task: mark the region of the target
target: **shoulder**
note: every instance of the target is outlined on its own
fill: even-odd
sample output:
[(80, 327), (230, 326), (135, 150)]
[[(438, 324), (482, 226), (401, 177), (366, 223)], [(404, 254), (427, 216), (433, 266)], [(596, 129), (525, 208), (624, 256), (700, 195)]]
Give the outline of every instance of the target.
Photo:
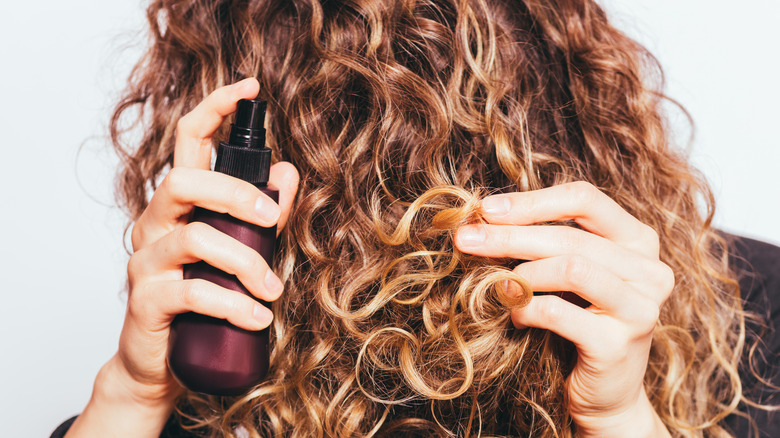
[[(777, 362), (780, 357), (780, 247), (772, 244), (744, 237), (724, 234), (729, 244), (729, 257), (731, 267), (736, 273), (745, 310), (756, 317), (746, 320), (746, 350), (740, 368), (744, 394), (751, 401), (772, 405), (780, 405), (780, 391), (771, 387), (780, 385), (780, 367)], [(773, 437), (780, 436), (780, 413), (774, 413), (744, 405), (740, 408), (753, 420), (760, 437)], [(726, 420), (735, 436), (753, 436), (753, 427), (743, 418), (732, 416)], [(755, 344), (755, 351), (751, 352)]]
[(780, 356), (780, 312), (780, 247), (764, 242), (740, 236), (726, 235), (730, 247), (729, 251), (730, 263), (736, 274), (739, 282), (744, 309), (754, 315), (756, 319), (749, 319), (746, 323), (749, 335), (758, 340), (763, 352), (776, 356)]
[[(780, 247), (764, 242), (740, 236), (726, 235), (730, 248), (729, 253), (731, 266), (737, 275), (740, 286), (741, 295), (746, 310), (757, 315), (767, 323), (769, 329), (775, 328), (780, 329)], [(776, 342), (771, 351), (780, 352), (780, 336), (776, 336)]]
[[(780, 247), (764, 242), (745, 237), (730, 235), (725, 235), (730, 245), (730, 253), (732, 266), (738, 274), (741, 288), (747, 292), (759, 292), (763, 290), (769, 294), (780, 294)], [(746, 299), (752, 297), (743, 295)]]

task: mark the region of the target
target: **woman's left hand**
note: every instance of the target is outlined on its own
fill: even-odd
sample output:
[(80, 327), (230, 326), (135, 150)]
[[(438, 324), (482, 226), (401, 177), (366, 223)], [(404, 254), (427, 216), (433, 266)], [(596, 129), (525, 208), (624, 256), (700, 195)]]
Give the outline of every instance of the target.
[[(670, 294), (674, 285), (673, 270), (659, 260), (659, 237), (655, 231), (632, 216), (611, 199), (588, 182), (575, 182), (534, 191), (490, 196), (483, 200), (482, 207), (486, 225), (466, 225), (457, 231), (455, 242), (460, 251), (479, 256), (527, 260), (513, 270), (527, 280), (533, 291), (571, 291), (590, 302), (590, 307), (583, 308), (552, 294), (534, 296), (527, 306), (510, 310), (515, 327), (535, 327), (550, 330), (574, 343), (578, 351), (577, 362), (566, 383), (569, 413), (577, 426), (578, 436), (622, 437), (670, 436), (649, 401), (643, 385), (653, 333), (659, 317), (659, 309)], [(574, 220), (583, 230), (567, 226), (535, 225), (540, 222)]]

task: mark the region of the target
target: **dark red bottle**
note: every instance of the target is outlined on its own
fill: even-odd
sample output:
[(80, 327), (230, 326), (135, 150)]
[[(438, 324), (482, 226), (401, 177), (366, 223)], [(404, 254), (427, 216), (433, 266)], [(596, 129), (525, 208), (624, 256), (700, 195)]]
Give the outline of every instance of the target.
[[(171, 326), (168, 350), (168, 365), (175, 378), (188, 389), (211, 395), (241, 395), (263, 380), (268, 369), (269, 361), (269, 330), (249, 331), (236, 327), (224, 320), (190, 312), (176, 316)], [(267, 184), (270, 169), (271, 151), (265, 147), (265, 134), (264, 123), (266, 103), (261, 101), (241, 99), (238, 104), (235, 120), (231, 127), (228, 143), (221, 142), (218, 149), (215, 170), (250, 182), (278, 203), (278, 191)], [(203, 222), (233, 237), (259, 252), (269, 265), (273, 266), (276, 236), (276, 227), (266, 228), (241, 221), (227, 214), (196, 208), (191, 221)], [(184, 266), (184, 279), (200, 278), (247, 295), (252, 296), (235, 276), (215, 268), (202, 261)], [(258, 300), (264, 305), (270, 307), (268, 303)]]

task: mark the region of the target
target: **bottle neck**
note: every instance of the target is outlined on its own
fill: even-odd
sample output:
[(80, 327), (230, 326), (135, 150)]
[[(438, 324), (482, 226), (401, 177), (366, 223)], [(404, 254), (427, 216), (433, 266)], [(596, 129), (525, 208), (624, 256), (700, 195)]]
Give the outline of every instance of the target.
[(231, 127), (229, 135), (228, 143), (232, 145), (250, 148), (261, 149), (265, 147), (265, 136), (266, 132), (265, 129), (253, 129), (237, 126), (234, 123)]

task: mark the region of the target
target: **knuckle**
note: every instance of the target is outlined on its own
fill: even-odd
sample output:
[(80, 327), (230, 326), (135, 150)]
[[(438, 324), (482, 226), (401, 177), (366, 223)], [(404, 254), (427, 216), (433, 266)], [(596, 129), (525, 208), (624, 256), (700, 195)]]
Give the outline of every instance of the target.
[(673, 269), (668, 265), (664, 263), (660, 263), (661, 274), (659, 276), (659, 280), (662, 288), (663, 294), (663, 299), (666, 300), (672, 292), (675, 286), (676, 282), (675, 274)]
[(134, 282), (139, 274), (140, 272), (140, 266), (141, 262), (139, 252), (135, 252), (129, 259), (127, 265), (127, 275), (129, 281)]
[(182, 169), (178, 167), (173, 167), (168, 173), (161, 184), (161, 188), (171, 194), (172, 197), (177, 198), (186, 183), (186, 177)]
[(227, 316), (238, 316), (244, 313), (251, 313), (253, 306), (257, 302), (243, 294), (231, 294), (231, 299), (225, 301)]
[(196, 251), (203, 246), (203, 241), (208, 230), (208, 226), (200, 222), (192, 222), (179, 229), (178, 238), (178, 242), (181, 247), (192, 253)]
[(143, 240), (143, 236), (142, 227), (139, 225), (140, 219), (139, 217), (139, 221), (136, 221), (132, 228), (130, 236), (131, 240), (131, 244), (134, 251), (140, 249)]
[(150, 314), (153, 310), (152, 300), (148, 299), (150, 292), (150, 288), (149, 284), (139, 284), (130, 288), (130, 292), (128, 298), (127, 311), (131, 314), (142, 318)]
[(532, 196), (513, 197), (509, 197), (510, 212), (518, 211), (520, 209), (528, 215), (532, 217), (536, 215), (539, 209), (539, 200), (538, 196)]
[(583, 243), (583, 234), (578, 230), (573, 228), (567, 227), (562, 227), (561, 246), (564, 252), (575, 252), (582, 247)]
[(264, 258), (256, 251), (248, 247), (247, 249), (249, 256), (246, 258), (250, 260), (250, 265), (249, 269), (256, 273), (260, 274), (264, 274), (270, 268)]
[(176, 129), (177, 135), (182, 135), (190, 130), (192, 126), (192, 114), (191, 112), (182, 116), (177, 122)]
[(566, 257), (564, 261), (564, 275), (570, 286), (581, 286), (587, 284), (592, 277), (594, 271), (591, 262), (586, 257), (579, 255), (572, 255)]
[(645, 336), (653, 333), (660, 317), (660, 309), (658, 305), (650, 299), (642, 298), (638, 298), (636, 304), (637, 311), (632, 316), (633, 324), (636, 330), (636, 334), (640, 336)]
[(653, 252), (657, 253), (660, 248), (660, 237), (657, 231), (652, 227), (646, 224), (642, 223), (642, 232), (641, 230), (642, 239), (647, 242), (648, 245), (656, 251)]
[(660, 240), (658, 232), (652, 227), (648, 224), (642, 223), (643, 230), (642, 232), (645, 237), (648, 241), (655, 242), (657, 243)]
[(567, 187), (571, 196), (577, 205), (584, 207), (591, 205), (601, 193), (594, 185), (586, 181), (576, 181), (571, 183)]
[(560, 321), (564, 319), (564, 308), (559, 300), (555, 299), (546, 299), (543, 305), (538, 306), (538, 313), (542, 320), (552, 325), (556, 324)]
[(483, 225), (483, 228), (487, 234), (487, 238), (490, 243), (494, 243), (499, 247), (505, 250), (521, 247), (526, 242), (523, 242), (522, 236), (510, 227), (498, 226), (500, 227), (489, 227)]
[(263, 268), (261, 261), (261, 256), (255, 251), (250, 248), (243, 246), (239, 254), (237, 267), (240, 272), (251, 275), (260, 272)]
[(238, 204), (247, 204), (254, 203), (258, 196), (257, 189), (250, 184), (239, 181), (234, 181), (231, 191), (233, 201)]
[(505, 194), (505, 198), (508, 202), (510, 214), (516, 214), (516, 212), (521, 212), (526, 215), (533, 217), (536, 213), (540, 205), (544, 205), (539, 203), (539, 198), (534, 192), (517, 192), (513, 193)]
[(189, 281), (183, 282), (179, 290), (179, 294), (178, 298), (185, 309), (194, 309), (202, 299), (205, 288), (205, 280), (195, 279)]

